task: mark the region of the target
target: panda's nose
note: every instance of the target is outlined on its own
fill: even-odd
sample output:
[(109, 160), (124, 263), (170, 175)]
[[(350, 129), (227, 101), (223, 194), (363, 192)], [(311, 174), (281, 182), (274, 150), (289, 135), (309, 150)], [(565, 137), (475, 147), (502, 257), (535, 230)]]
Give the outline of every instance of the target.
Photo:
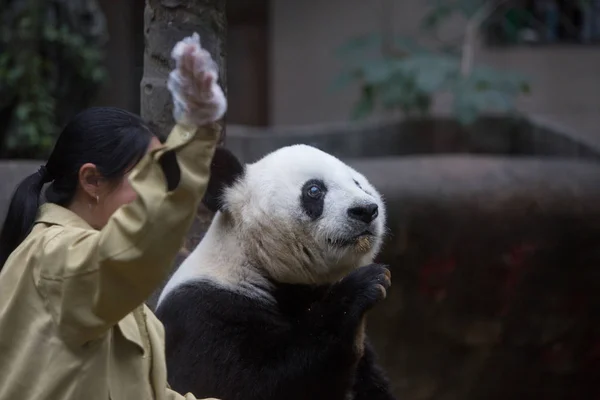
[(349, 208), (347, 212), (349, 217), (353, 219), (361, 221), (365, 223), (370, 223), (377, 218), (378, 214), (378, 205), (374, 203)]

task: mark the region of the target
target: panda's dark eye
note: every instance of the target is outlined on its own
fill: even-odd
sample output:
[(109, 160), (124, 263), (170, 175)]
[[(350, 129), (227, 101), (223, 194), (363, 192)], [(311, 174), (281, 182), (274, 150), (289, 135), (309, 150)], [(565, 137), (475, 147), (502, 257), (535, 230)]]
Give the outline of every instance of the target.
[(322, 192), (321, 188), (316, 185), (311, 185), (307, 190), (307, 194), (311, 197), (317, 199), (315, 198), (319, 198), (322, 194)]

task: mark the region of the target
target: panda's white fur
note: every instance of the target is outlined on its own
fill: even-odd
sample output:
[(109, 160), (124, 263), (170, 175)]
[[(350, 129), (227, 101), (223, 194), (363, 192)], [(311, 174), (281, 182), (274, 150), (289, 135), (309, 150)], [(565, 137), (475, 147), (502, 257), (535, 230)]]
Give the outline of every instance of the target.
[[(386, 210), (382, 197), (364, 176), (334, 156), (308, 145), (292, 145), (270, 153), (255, 163), (246, 165), (243, 178), (225, 190), (222, 200), (227, 212), (217, 212), (204, 238), (175, 272), (161, 293), (158, 304), (180, 284), (193, 280), (208, 279), (237, 290), (249, 290), (257, 295), (268, 296), (268, 292), (263, 292), (257, 287), (264, 287), (265, 274), (279, 282), (311, 284), (329, 283), (339, 279), (353, 269), (370, 263), (380, 249), (385, 231)], [(355, 235), (357, 228), (348, 217), (347, 209), (367, 203), (377, 203), (380, 214), (371, 225), (372, 234), (367, 250), (335, 246), (332, 242)], [(310, 179), (321, 179), (327, 187), (323, 213), (317, 221), (312, 221), (304, 212), (300, 204), (300, 187)], [(239, 285), (243, 282), (263, 285)], [(258, 270), (249, 266), (259, 266)]]

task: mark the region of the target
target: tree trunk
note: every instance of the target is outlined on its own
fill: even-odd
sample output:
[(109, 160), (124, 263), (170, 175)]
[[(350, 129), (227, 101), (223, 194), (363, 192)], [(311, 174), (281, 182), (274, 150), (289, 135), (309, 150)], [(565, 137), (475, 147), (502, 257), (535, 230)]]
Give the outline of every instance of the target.
[[(226, 29), (225, 0), (146, 0), (145, 15), (145, 33), (144, 71), (141, 86), (141, 116), (149, 122), (156, 129), (158, 134), (164, 137), (168, 134), (174, 123), (172, 112), (173, 108), (171, 96), (166, 85), (168, 74), (175, 65), (170, 55), (172, 48), (180, 40), (196, 31), (200, 36), (201, 45), (209, 51), (219, 66), (219, 82), (226, 95)], [(173, 269), (173, 272), (185, 257), (188, 250), (192, 249), (202, 237), (212, 219), (212, 215), (202, 204), (198, 210), (196, 219)], [(149, 307), (154, 308), (162, 287), (148, 300)], [(225, 132), (224, 121), (221, 121), (223, 132), (222, 142)]]

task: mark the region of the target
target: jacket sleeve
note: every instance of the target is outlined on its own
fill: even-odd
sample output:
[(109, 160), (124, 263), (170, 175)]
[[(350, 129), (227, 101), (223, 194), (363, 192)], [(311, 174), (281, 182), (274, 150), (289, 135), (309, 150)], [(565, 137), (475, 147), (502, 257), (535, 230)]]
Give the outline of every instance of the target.
[(99, 231), (54, 226), (48, 229), (41, 244), (40, 260), (36, 263), (42, 266), (36, 275), (36, 283), (64, 339), (80, 345), (101, 336), (125, 316), (145, 301), (167, 276), (176, 255), (195, 216), (198, 205), (207, 187), (211, 163), (219, 134), (219, 126), (214, 123), (200, 127), (176, 125), (162, 147), (147, 154), (131, 172), (129, 179), (138, 196), (133, 202), (120, 208), (109, 220), (106, 226)]

